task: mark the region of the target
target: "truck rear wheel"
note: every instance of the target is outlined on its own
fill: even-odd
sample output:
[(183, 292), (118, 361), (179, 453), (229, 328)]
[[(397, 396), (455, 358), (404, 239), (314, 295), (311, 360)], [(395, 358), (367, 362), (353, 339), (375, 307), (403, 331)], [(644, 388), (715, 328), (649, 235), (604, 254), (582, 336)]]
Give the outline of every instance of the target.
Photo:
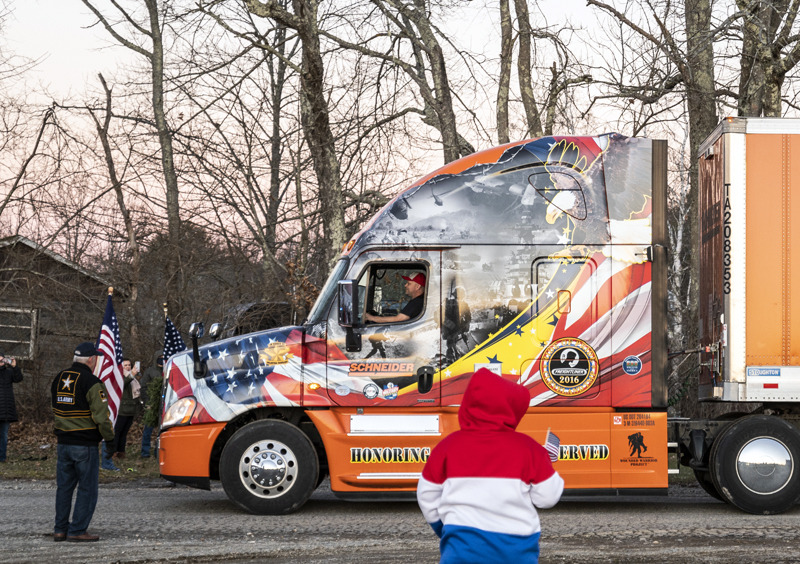
[(727, 500), (717, 491), (712, 479), (709, 471), (703, 470), (693, 469), (696, 479), (703, 490), (712, 497), (723, 502), (727, 502)]
[(251, 423), (237, 431), (224, 447), (220, 462), (220, 479), (227, 496), (237, 505), (252, 514), (277, 515), (295, 512), (309, 499), (316, 486), (319, 473), (319, 463), (317, 453), (309, 438), (295, 426), (280, 420), (264, 420)]
[(710, 468), (712, 480), (717, 491), (730, 503), (747, 512), (755, 514), (776, 514), (785, 511), (794, 505), (800, 497), (800, 432), (787, 422), (776, 417), (758, 415), (742, 418), (731, 425), (715, 441), (710, 454)]

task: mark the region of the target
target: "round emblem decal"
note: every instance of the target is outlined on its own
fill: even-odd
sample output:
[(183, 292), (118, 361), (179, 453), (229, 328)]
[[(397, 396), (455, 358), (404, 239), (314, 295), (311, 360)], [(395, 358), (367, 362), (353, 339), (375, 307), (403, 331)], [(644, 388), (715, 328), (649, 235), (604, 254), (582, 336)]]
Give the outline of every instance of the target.
[(389, 382), (384, 388), (383, 395), (385, 400), (392, 400), (396, 399), (399, 391), (399, 387), (391, 382)]
[(335, 393), (340, 396), (345, 396), (349, 395), (350, 391), (350, 387), (343, 385), (338, 385), (335, 389)]
[(540, 373), (543, 381), (549, 389), (561, 396), (577, 396), (587, 391), (596, 381), (599, 370), (599, 363), (595, 351), (584, 341), (574, 338), (563, 338), (548, 345), (542, 353), (540, 360)]
[(631, 375), (635, 375), (641, 372), (643, 364), (640, 358), (636, 356), (629, 356), (624, 359), (622, 365), (623, 371), (627, 374)]
[(381, 391), (379, 387), (375, 383), (371, 383), (364, 386), (363, 391), (364, 396), (368, 399), (374, 399), (379, 396)]

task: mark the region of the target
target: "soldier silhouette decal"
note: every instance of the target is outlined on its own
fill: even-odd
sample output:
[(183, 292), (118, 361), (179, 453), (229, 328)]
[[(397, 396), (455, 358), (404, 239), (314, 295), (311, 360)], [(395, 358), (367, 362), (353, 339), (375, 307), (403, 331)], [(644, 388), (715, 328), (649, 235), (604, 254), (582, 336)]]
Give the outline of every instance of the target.
[(641, 459), (642, 452), (642, 448), (646, 454), (647, 448), (644, 442), (642, 432), (638, 432), (629, 436), (629, 445), (631, 448), (631, 452), (629, 456), (633, 456), (636, 452), (637, 457)]

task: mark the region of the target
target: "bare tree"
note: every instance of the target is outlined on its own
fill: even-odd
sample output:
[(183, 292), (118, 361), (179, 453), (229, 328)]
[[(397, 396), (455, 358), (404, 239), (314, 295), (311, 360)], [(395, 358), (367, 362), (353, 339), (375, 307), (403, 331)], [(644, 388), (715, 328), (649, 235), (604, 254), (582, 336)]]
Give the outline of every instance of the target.
[(141, 272), (141, 256), (140, 247), (129, 210), (125, 202), (122, 182), (118, 177), (109, 135), (112, 116), (112, 90), (108, 86), (102, 74), (98, 74), (105, 96), (105, 110), (102, 122), (91, 107), (87, 108), (95, 124), (97, 133), (102, 146), (109, 177), (123, 220), (128, 238), (128, 243), (132, 257), (130, 268), (131, 275), (129, 296), (126, 305), (129, 311), (129, 318), (132, 322), (131, 329), (131, 337), (133, 341), (138, 342), (138, 323), (136, 323), (136, 314)]
[(509, 96), (511, 76), (513, 47), (513, 35), (509, 0), (500, 0), (501, 46), (499, 79), (496, 106), (496, 114), (498, 134), (498, 143), (504, 144), (509, 142)]
[[(164, 22), (157, 0), (141, 0), (146, 14), (144, 23), (137, 20), (133, 13), (125, 9), (115, 0), (110, 0), (120, 21), (114, 22), (103, 14), (92, 0), (82, 0), (108, 32), (119, 44), (143, 57), (149, 66), (152, 90), (151, 97), (153, 124), (157, 132), (160, 146), (161, 161), (166, 193), (166, 208), (170, 242), (176, 253), (180, 243), (180, 214), (179, 189), (175, 165), (173, 146), (173, 137), (167, 121), (164, 98), (165, 68), (164, 69), (165, 50), (163, 32)], [(135, 34), (133, 39), (126, 37), (117, 28), (127, 26)], [(176, 300), (175, 284), (171, 283), (168, 288), (168, 301)], [(177, 273), (181, 272), (178, 258), (166, 267)], [(150, 42), (149, 50), (141, 44)]]
[(330, 265), (347, 239), (344, 214), (345, 205), (340, 173), (340, 166), (335, 147), (335, 139), (331, 127), (324, 81), (325, 73), (320, 44), (320, 32), (317, 19), (319, 6), (317, 0), (292, 0), (292, 11), (285, 5), (272, 0), (266, 3), (255, 0), (245, 0), (246, 8), (256, 16), (271, 19), (286, 28), (294, 30), (301, 41), (301, 64), (299, 68), (288, 61), (300, 73), (300, 116), (307, 144), (311, 153), (319, 188), (320, 206), (324, 232), (325, 262)]
[[(656, 103), (679, 86), (683, 88), (689, 120), (689, 155), (696, 155), (701, 142), (711, 133), (717, 123), (717, 91), (715, 79), (713, 40), (720, 32), (726, 30), (730, 20), (712, 29), (712, 6), (710, 0), (684, 0), (683, 5), (643, 3), (636, 5), (652, 24), (651, 28), (633, 21), (630, 17), (610, 4), (597, 0), (588, 0), (589, 5), (594, 5), (612, 16), (621, 26), (630, 30), (657, 49), (667, 63), (661, 67), (673, 69), (670, 76), (659, 75), (656, 82), (633, 87), (619, 84), (619, 95), (648, 105)], [(684, 225), (683, 239), (690, 243), (682, 247), (681, 262), (686, 266), (680, 299), (690, 312), (689, 321), (684, 328), (687, 341), (692, 342), (696, 339), (697, 291), (699, 265), (695, 251), (699, 245), (697, 221), (687, 221)], [(698, 167), (696, 159), (690, 158), (689, 191), (687, 197), (688, 217), (697, 217), (698, 203)]]
[(782, 96), (787, 75), (795, 68), (800, 58), (800, 35), (797, 24), (797, 16), (800, 3), (795, 0), (766, 3), (747, 0), (737, 0), (737, 6), (743, 14), (741, 29), (741, 57), (738, 95), (738, 114), (742, 116), (759, 116), (782, 117)]

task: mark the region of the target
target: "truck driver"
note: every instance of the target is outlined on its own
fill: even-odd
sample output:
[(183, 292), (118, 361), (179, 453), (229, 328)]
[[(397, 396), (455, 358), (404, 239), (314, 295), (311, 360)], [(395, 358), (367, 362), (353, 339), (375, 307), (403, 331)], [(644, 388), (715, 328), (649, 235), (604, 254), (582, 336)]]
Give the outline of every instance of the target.
[(399, 314), (392, 316), (379, 316), (365, 313), (365, 318), (367, 321), (379, 323), (401, 322), (418, 317), (422, 311), (424, 306), (424, 293), (426, 281), (426, 276), (422, 273), (417, 273), (410, 277), (404, 276), (401, 277), (406, 281), (404, 288), (406, 293), (410, 298)]

